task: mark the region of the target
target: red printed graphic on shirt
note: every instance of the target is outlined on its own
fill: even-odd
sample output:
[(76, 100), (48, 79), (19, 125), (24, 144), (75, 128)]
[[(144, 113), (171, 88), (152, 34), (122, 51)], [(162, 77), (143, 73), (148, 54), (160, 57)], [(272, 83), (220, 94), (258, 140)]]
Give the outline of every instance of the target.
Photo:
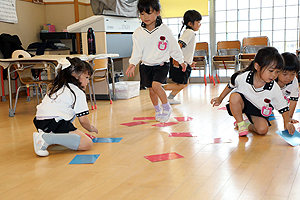
[(162, 51), (166, 50), (167, 48), (167, 42), (165, 36), (160, 36), (160, 40), (158, 44), (158, 49)]

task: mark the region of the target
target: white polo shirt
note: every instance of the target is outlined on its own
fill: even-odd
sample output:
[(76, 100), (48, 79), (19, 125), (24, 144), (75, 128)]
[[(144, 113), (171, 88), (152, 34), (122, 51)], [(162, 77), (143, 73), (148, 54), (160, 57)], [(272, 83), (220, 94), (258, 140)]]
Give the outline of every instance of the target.
[(271, 100), (271, 105), (281, 114), (287, 111), (289, 111), (289, 108), (287, 103), (283, 96), (279, 86), (275, 81), (271, 81), (270, 83), (266, 83), (264, 87), (256, 89), (253, 87), (254, 72), (250, 71), (247, 71), (237, 76), (235, 80), (235, 85), (230, 84), (229, 82), (228, 87), (231, 89), (235, 89), (234, 93), (235, 92), (242, 93), (248, 101), (249, 101), (260, 110), (261, 110), (264, 105), (265, 105), (264, 100), (266, 98), (270, 100)]
[(85, 93), (75, 85), (70, 83), (69, 84), (70, 88), (73, 90), (76, 96), (76, 101), (73, 108), (73, 104), (75, 100), (74, 95), (69, 88), (65, 86), (60, 89), (56, 94), (58, 95), (56, 99), (55, 98), (55, 94), (53, 95), (51, 100), (47, 94), (42, 101), (37, 107), (36, 117), (38, 118), (42, 117), (43, 118), (48, 118), (48, 117), (52, 118), (59, 117), (67, 121), (72, 119), (75, 115), (78, 117), (89, 114), (89, 109), (87, 104), (86, 97)]
[(299, 95), (299, 86), (298, 79), (295, 77), (291, 82), (287, 84), (282, 88), (281, 89), (283, 96), (290, 99), (292, 101), (298, 101)]
[(150, 66), (158, 65), (164, 62), (169, 62), (171, 56), (180, 63), (180, 64), (184, 62), (182, 53), (179, 45), (172, 32), (168, 26), (164, 24), (160, 24), (162, 25), (158, 26), (153, 30), (151, 32), (145, 28), (141, 27), (141, 26), (136, 29), (132, 36), (133, 42), (133, 48), (131, 57), (129, 61), (130, 65), (131, 64), (137, 65), (141, 60), (143, 64)]
[(178, 42), (182, 44), (182, 50), (184, 58), (184, 61), (190, 65), (192, 64), (195, 50), (196, 42), (195, 38), (195, 34), (193, 30), (191, 29), (186, 29), (183, 33)]

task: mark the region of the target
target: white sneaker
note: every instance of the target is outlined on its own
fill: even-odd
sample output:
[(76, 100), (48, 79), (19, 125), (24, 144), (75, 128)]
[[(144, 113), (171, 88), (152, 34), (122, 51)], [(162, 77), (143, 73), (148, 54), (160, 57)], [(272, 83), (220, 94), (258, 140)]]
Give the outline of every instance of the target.
[(163, 111), (160, 118), (160, 122), (163, 123), (167, 122), (169, 119), (173, 109), (172, 108), (171, 106), (169, 111), (163, 110)]
[(168, 97), (169, 104), (172, 105), (177, 104), (181, 104), (181, 101), (180, 100), (170, 99)]
[(47, 147), (49, 146), (45, 141), (42, 136), (45, 133), (41, 130), (38, 131), (40, 132), (34, 132), (33, 135), (33, 140), (35, 153), (39, 156), (48, 156), (49, 154), (48, 150), (47, 152)]
[(155, 119), (156, 121), (160, 121), (161, 114), (161, 110), (160, 112), (155, 112)]

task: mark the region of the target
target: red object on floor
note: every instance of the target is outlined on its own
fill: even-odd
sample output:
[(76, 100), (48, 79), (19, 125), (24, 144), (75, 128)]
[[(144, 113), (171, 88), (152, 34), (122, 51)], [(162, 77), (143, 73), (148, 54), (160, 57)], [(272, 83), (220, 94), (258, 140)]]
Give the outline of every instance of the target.
[(173, 117), (178, 121), (191, 121), (194, 119), (191, 117)]
[(134, 122), (124, 123), (120, 125), (124, 125), (129, 127), (143, 124), (147, 124), (147, 122), (140, 121), (136, 121)]
[(152, 125), (152, 126), (161, 127), (171, 126), (179, 123), (175, 122), (167, 122), (165, 123), (160, 123)]
[(180, 155), (180, 154), (173, 152), (172, 153), (158, 154), (156, 155), (144, 156), (145, 158), (152, 162), (156, 162), (161, 161), (169, 160), (181, 158), (183, 158), (185, 157)]
[(85, 134), (92, 139), (96, 138), (96, 137), (86, 133)]

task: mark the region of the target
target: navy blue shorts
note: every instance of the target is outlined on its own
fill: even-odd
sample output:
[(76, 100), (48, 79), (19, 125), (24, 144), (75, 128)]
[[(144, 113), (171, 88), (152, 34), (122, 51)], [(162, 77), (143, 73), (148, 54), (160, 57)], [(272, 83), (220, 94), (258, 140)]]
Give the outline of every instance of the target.
[[(271, 125), (269, 121), (269, 117), (265, 117), (261, 114), (261, 110), (259, 109), (255, 106), (249, 101), (245, 98), (243, 94), (239, 93), (237, 94), (240, 94), (244, 102), (244, 110), (243, 108), (242, 113), (246, 113), (245, 114), (251, 123), (253, 123), (251, 116), (256, 116), (261, 117), (266, 119), (270, 127)], [(229, 115), (232, 116), (233, 116), (230, 109), (230, 105), (228, 104), (227, 103), (226, 107)]]
[(77, 130), (76, 126), (75, 128), (71, 121), (67, 121), (63, 120), (63, 119), (57, 122), (53, 119), (37, 120), (35, 116), (33, 122), (37, 130), (40, 129), (44, 131), (46, 133), (51, 133), (49, 132), (58, 133), (69, 133), (69, 132)]
[(166, 84), (167, 82), (167, 75), (169, 71), (169, 68), (170, 66), (168, 62), (165, 62), (162, 66), (158, 65), (154, 66), (149, 66), (142, 64), (140, 65), (139, 69), (140, 71), (141, 85), (147, 87), (147, 88), (151, 88), (152, 86), (152, 82), (154, 81), (158, 82), (162, 84)]

